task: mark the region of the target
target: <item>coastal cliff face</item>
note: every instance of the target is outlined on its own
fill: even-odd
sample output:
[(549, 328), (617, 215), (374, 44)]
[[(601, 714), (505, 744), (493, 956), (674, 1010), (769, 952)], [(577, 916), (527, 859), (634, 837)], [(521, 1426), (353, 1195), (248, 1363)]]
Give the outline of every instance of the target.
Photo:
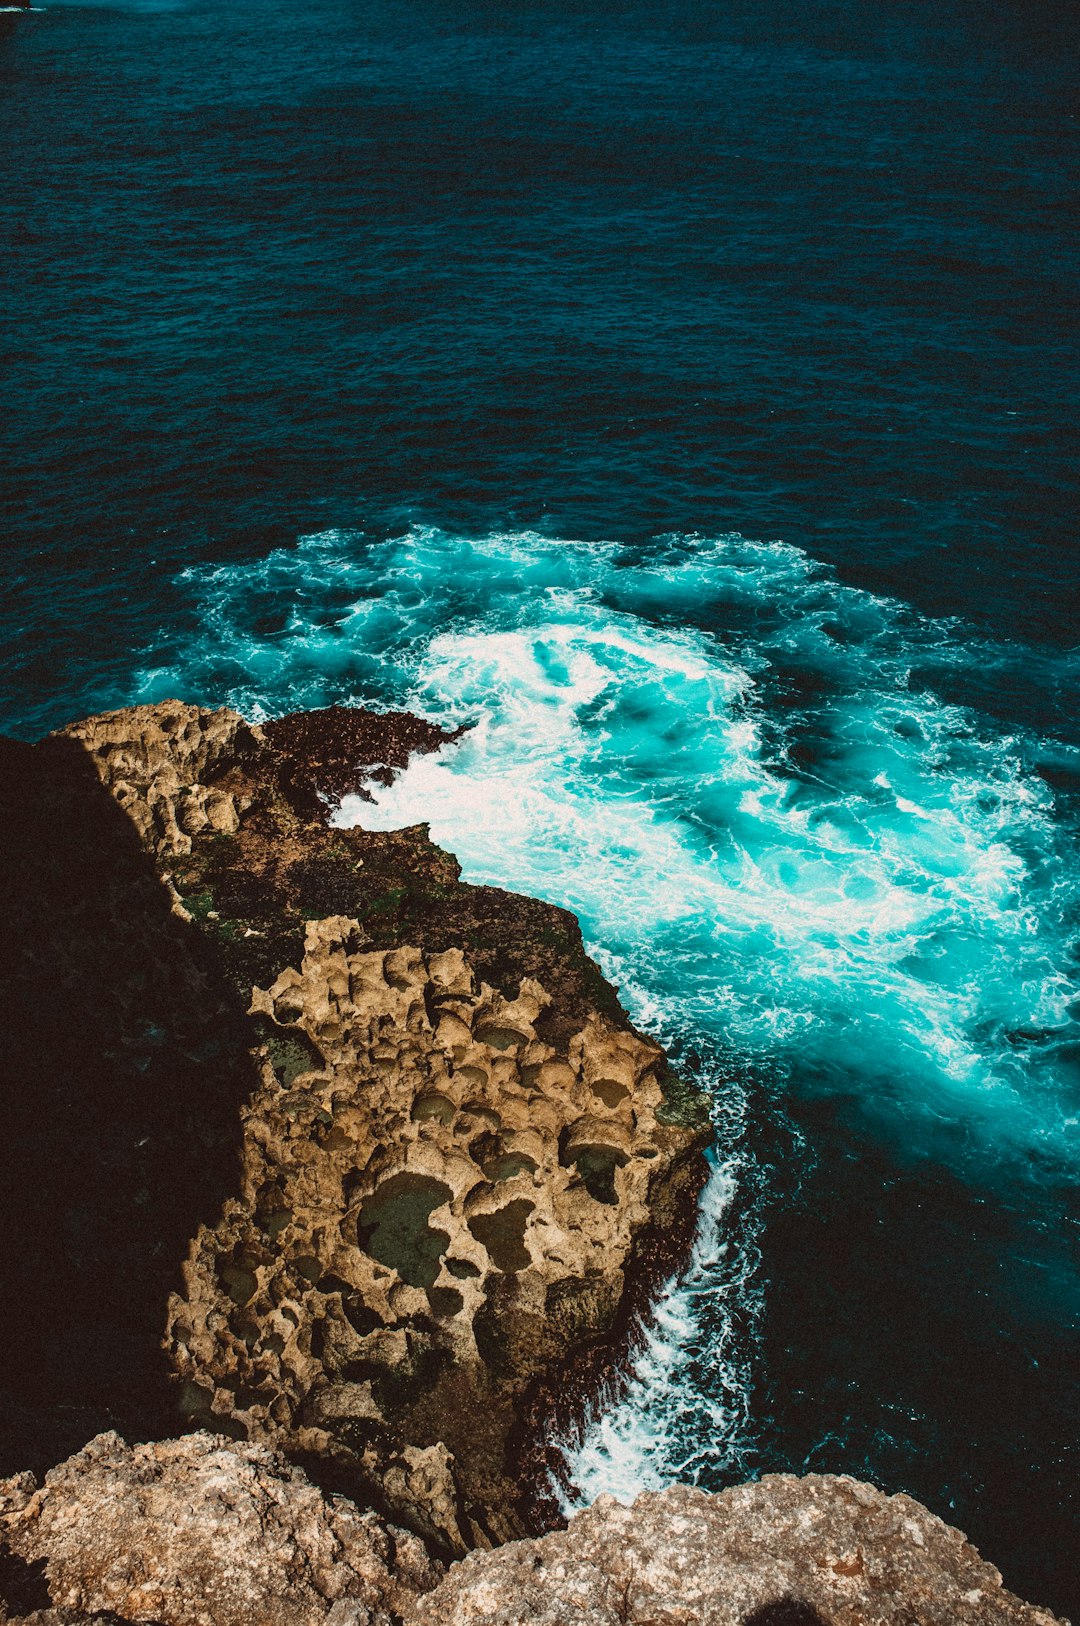
[(134, 828), (201, 976), (232, 1015), (232, 1044), (252, 1086), (236, 1106), (236, 1174), (224, 1176), (221, 1206), (193, 1229), (163, 1327), (179, 1405), (189, 1424), (283, 1447), (447, 1553), (504, 1540), (530, 1528), (528, 1417), (565, 1362), (618, 1337), (650, 1279), (686, 1242), (703, 1173), (704, 1105), (668, 1073), (662, 1052), (635, 1032), (583, 949), (575, 920), (547, 904), (461, 883), (456, 862), (431, 844), (423, 827), (388, 834), (328, 829), (324, 796), (353, 791), (448, 737), (418, 719), (332, 710), (253, 728), (233, 713), (169, 704), (94, 717), (65, 731)]
[(891, 1497), (849, 1478), (773, 1476), (714, 1495), (683, 1487), (643, 1496), (630, 1508), (603, 1497), (562, 1532), (471, 1554), (443, 1570), (416, 1538), (337, 1497), (326, 1497), (271, 1450), (198, 1434), (164, 1444), (129, 1447), (115, 1435), (102, 1435), (38, 1484), (26, 1473), (0, 1485), (0, 1600), (0, 1616), (32, 1626), (73, 1626), (92, 1617), (173, 1626), (486, 1626), (789, 1626), (1055, 1626), (1054, 1617), (1012, 1595), (964, 1537), (905, 1495)]
[(217, 1226), (200, 1231), (185, 1269), (185, 1292), (173, 1298), (167, 1335), (189, 1410), (202, 1421), (229, 1416), (252, 1439), (285, 1441), (290, 1448), (352, 1465), (363, 1475), (366, 1493), (415, 1523), (437, 1546), (460, 1550), (514, 1534), (515, 1486), (505, 1458), (521, 1390), (577, 1345), (614, 1327), (635, 1240), (673, 1200), (687, 1133), (662, 1123), (656, 1049), (591, 1012), (565, 1045), (545, 1043), (536, 1032), (551, 996), (528, 977), (513, 1000), (480, 981), (460, 948), (424, 956), (417, 947), (368, 951), (353, 919), (333, 917), (308, 923), (303, 960), (253, 995), (252, 1010), (268, 1024), (263, 1084), (244, 1113), (242, 1186)]
[(962, 1537), (914, 1502), (841, 1478), (775, 1476), (713, 1496), (679, 1486), (625, 1508), (605, 1497), (556, 1534), (513, 1540), (543, 1522), (543, 1426), (608, 1368), (658, 1272), (674, 1267), (691, 1234), (707, 1124), (703, 1104), (627, 1020), (563, 910), (494, 889), (469, 887), (422, 827), (385, 834), (329, 829), (324, 798), (355, 792), (448, 737), (419, 719), (331, 710), (254, 728), (235, 715), (171, 703), (92, 718), (33, 747), (0, 741), (0, 901), (10, 1034), (0, 1073), (9, 1133), (0, 1153), (7, 1249), (0, 1312), (10, 1345), (4, 1366), (9, 1468), (57, 1461), (57, 1442), (105, 1423), (183, 1437), (132, 1446), (108, 1431), (39, 1479), (27, 1470), (0, 1484), (0, 1620), (71, 1626), (94, 1619), (172, 1626), (554, 1626), (583, 1619), (600, 1626), (1052, 1626), (1053, 1617), (1016, 1599)]

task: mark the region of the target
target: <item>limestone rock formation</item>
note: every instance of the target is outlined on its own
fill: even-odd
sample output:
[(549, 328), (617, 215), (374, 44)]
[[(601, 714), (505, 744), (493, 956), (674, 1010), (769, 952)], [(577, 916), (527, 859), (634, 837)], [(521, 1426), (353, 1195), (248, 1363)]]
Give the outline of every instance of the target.
[(452, 1567), (442, 1583), (413, 1606), (416, 1626), (640, 1626), (1054, 1626), (1054, 1617), (1004, 1590), (999, 1573), (961, 1535), (906, 1495), (888, 1496), (848, 1477), (775, 1475), (713, 1495), (683, 1486), (643, 1496), (628, 1508), (605, 1496), (572, 1520), (567, 1531), (469, 1556)]
[(391, 1626), (440, 1575), (416, 1536), (394, 1529), (340, 1497), (325, 1498), (301, 1472), (261, 1446), (237, 1445), (201, 1433), (157, 1444), (128, 1447), (117, 1434), (103, 1434), (47, 1475), (42, 1487), (27, 1473), (0, 1484), (0, 1532), (7, 1554), (31, 1572), (39, 1566), (39, 1589), (61, 1616), (109, 1611), (120, 1619), (183, 1626)]
[(186, 1292), (173, 1301), (168, 1337), (193, 1410), (241, 1423), (248, 1438), (287, 1440), (292, 1448), (355, 1462), (370, 1490), (400, 1516), (411, 1517), (439, 1544), (458, 1550), (515, 1533), (504, 1453), (518, 1392), (581, 1339), (611, 1329), (618, 1313), (634, 1242), (686, 1154), (687, 1132), (663, 1123), (658, 1048), (592, 1012), (565, 1046), (542, 1042), (535, 1025), (551, 999), (528, 977), (512, 1000), (478, 980), (460, 948), (424, 956), (415, 948), (368, 952), (355, 920), (310, 921), (302, 966), (283, 970), (270, 989), (255, 989), (252, 1009), (270, 1024), (263, 1086), (245, 1112), (242, 1188), (216, 1228), (201, 1231), (186, 1269)]
[(243, 1012), (254, 1088), (238, 1112), (239, 1172), (218, 1211), (192, 1230), (182, 1286), (171, 1298), (165, 1339), (183, 1413), (193, 1425), (290, 1449), (448, 1554), (528, 1532), (527, 1490), (539, 1482), (525, 1423), (539, 1420), (563, 1363), (617, 1342), (657, 1270), (668, 1269), (689, 1238), (707, 1123), (701, 1101), (672, 1075), (660, 1050), (635, 1032), (583, 947), (574, 917), (538, 901), (462, 884), (455, 860), (432, 845), (424, 828), (388, 833), (329, 829), (325, 799), (452, 737), (418, 719), (328, 710), (253, 728), (236, 715), (169, 702), (90, 719), (65, 731), (134, 826), (209, 986)]
[(237, 830), (244, 801), (213, 782), (222, 768), (261, 748), (262, 740), (238, 715), (225, 709), (210, 712), (176, 702), (157, 706), (118, 711), (89, 718), (62, 731), (66, 737), (78, 741), (91, 757), (103, 782), (131, 818), (146, 846), (158, 857), (191, 852), (192, 838), (207, 830), (231, 834)]

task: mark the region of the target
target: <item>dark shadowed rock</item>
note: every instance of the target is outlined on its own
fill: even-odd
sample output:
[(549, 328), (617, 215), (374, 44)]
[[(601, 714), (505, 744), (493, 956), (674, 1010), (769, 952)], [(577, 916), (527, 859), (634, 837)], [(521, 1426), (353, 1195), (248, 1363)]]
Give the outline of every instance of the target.
[(0, 971), (7, 1020), (0, 1055), (0, 1211), (5, 1253), (0, 1278), (0, 1472), (47, 1467), (107, 1426), (150, 1435), (168, 1432), (172, 1415), (160, 1342), (168, 1293), (179, 1284), (179, 1266), (198, 1224), (213, 1220), (235, 1181), (240, 1145), (240, 1105), (259, 1081), (245, 1014), (248, 1005), (213, 969), (201, 931), (178, 913), (133, 820), (102, 785), (91, 759), (76, 740), (55, 737), (35, 747), (0, 740)]
[(315, 711), (294, 713), (264, 724), (261, 733), (283, 760), (282, 786), (296, 810), (311, 818), (324, 818), (327, 806), (352, 793), (370, 801), (369, 783), (390, 784), (395, 772), (405, 767), (413, 754), (433, 751), (460, 738), (467, 727), (449, 731), (410, 713), (378, 713), (337, 705)]

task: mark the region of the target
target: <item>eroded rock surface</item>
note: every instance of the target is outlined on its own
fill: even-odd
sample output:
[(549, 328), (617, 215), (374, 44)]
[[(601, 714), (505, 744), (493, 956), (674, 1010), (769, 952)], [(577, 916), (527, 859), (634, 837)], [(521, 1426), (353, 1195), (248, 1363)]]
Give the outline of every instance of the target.
[(63, 733), (87, 752), (103, 785), (129, 816), (170, 895), (175, 918), (198, 938), (208, 977), (245, 1010), (257, 1086), (239, 1113), (239, 1171), (233, 1192), (192, 1237), (182, 1290), (172, 1296), (166, 1339), (185, 1413), (197, 1426), (288, 1447), (449, 1553), (525, 1533), (525, 1422), (564, 1361), (620, 1334), (651, 1267), (667, 1267), (689, 1234), (706, 1125), (700, 1101), (670, 1074), (661, 1052), (635, 1032), (583, 947), (574, 917), (540, 902), (462, 883), (455, 860), (432, 845), (424, 827), (386, 834), (327, 828), (319, 758), (337, 794), (392, 763), (450, 737), (415, 719), (320, 712), (255, 729), (234, 714), (169, 703), (90, 719)]
[(515, 1493), (503, 1458), (519, 1391), (578, 1342), (614, 1326), (635, 1238), (650, 1224), (652, 1203), (686, 1169), (687, 1131), (664, 1124), (658, 1048), (592, 1012), (564, 1046), (541, 1041), (535, 1025), (551, 1000), (539, 983), (524, 978), (514, 1000), (479, 982), (460, 948), (426, 956), (414, 948), (367, 951), (355, 920), (309, 922), (304, 960), (255, 993), (252, 1007), (271, 1027), (263, 1087), (245, 1113), (243, 1186), (216, 1229), (201, 1232), (186, 1270), (186, 1295), (174, 1299), (168, 1336), (192, 1406), (240, 1422), (249, 1438), (287, 1439), (292, 1448), (355, 1462), (372, 1493), (403, 1517), (426, 1510), (422, 1525), (440, 1544), (459, 1549), (515, 1533), (507, 1512)]
[(132, 1448), (114, 1433), (98, 1436), (78, 1454), (49, 1473), (40, 1488), (28, 1473), (0, 1484), (0, 1534), (7, 1552), (33, 1572), (60, 1618), (108, 1611), (124, 1620), (174, 1626), (391, 1626), (440, 1575), (417, 1537), (391, 1527), (340, 1497), (326, 1498), (300, 1471), (263, 1447), (234, 1444), (203, 1434)]
[(237, 714), (225, 709), (210, 711), (169, 701), (161, 705), (106, 713), (76, 723), (61, 732), (82, 745), (93, 761), (103, 782), (131, 818), (146, 846), (159, 857), (191, 852), (192, 838), (208, 830), (231, 834), (239, 828), (240, 817), (250, 800), (214, 783), (223, 770), (262, 749), (262, 737)]
[(683, 1486), (643, 1496), (630, 1508), (605, 1497), (573, 1519), (567, 1531), (469, 1556), (452, 1567), (442, 1584), (414, 1605), (417, 1626), (565, 1626), (579, 1622), (595, 1626), (1054, 1626), (1055, 1617), (1005, 1591), (998, 1572), (963, 1537), (906, 1495), (890, 1496), (844, 1476), (772, 1476), (713, 1495)]

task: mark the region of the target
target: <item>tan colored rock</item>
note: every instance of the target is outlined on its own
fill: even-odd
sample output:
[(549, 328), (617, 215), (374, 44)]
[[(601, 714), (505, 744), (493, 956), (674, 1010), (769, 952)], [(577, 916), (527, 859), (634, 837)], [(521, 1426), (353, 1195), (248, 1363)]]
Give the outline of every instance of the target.
[(441, 1585), (413, 1605), (412, 1626), (681, 1626), (1054, 1626), (1055, 1617), (1004, 1590), (998, 1571), (983, 1561), (965, 1538), (906, 1495), (888, 1496), (848, 1477), (776, 1475), (713, 1495), (682, 1486), (641, 1497), (629, 1508), (603, 1496), (563, 1532), (468, 1556), (452, 1567)]
[(454, 859), (431, 844), (424, 826), (389, 833), (330, 830), (324, 800), (454, 737), (414, 717), (328, 710), (252, 728), (236, 714), (168, 702), (87, 719), (51, 742), (84, 749), (100, 782), (130, 818), (212, 993), (246, 1010), (256, 1088), (238, 1110), (238, 1179), (202, 1211), (164, 1334), (182, 1412), (193, 1424), (330, 1461), (342, 1487), (409, 1524), (447, 1554), (535, 1529), (543, 1438), (568, 1358), (592, 1361), (591, 1382), (654, 1280), (689, 1242), (707, 1124), (701, 1101), (670, 1076), (660, 1049), (635, 1033), (584, 947), (574, 917), (539, 901), (463, 883)]
[(148, 848), (161, 857), (191, 852), (192, 838), (205, 831), (236, 832), (244, 802), (238, 807), (235, 792), (214, 784), (215, 777), (247, 753), (262, 748), (262, 734), (229, 709), (208, 711), (173, 700), (156, 705), (126, 709), (94, 716), (60, 731), (63, 736), (80, 742), (92, 758), (102, 780), (133, 821)]
[(26, 1563), (42, 1561), (54, 1607), (87, 1614), (108, 1610), (126, 1620), (181, 1626), (390, 1626), (440, 1575), (418, 1540), (338, 1497), (325, 1498), (300, 1472), (266, 1449), (198, 1434), (156, 1444), (128, 1447), (117, 1434), (104, 1434), (48, 1475), (40, 1489), (26, 1473), (0, 1485), (0, 1533), (7, 1548)]
[(464, 951), (366, 950), (356, 921), (336, 917), (308, 923), (303, 961), (252, 998), (270, 1033), (263, 1084), (244, 1115), (241, 1188), (217, 1227), (200, 1231), (185, 1268), (185, 1291), (171, 1305), (167, 1343), (194, 1409), (241, 1424), (249, 1437), (354, 1462), (385, 1505), (452, 1551), (518, 1534), (504, 1449), (515, 1418), (507, 1403), (586, 1335), (611, 1327), (621, 1301), (635, 1240), (648, 1225), (659, 1192), (683, 1173), (694, 1137), (661, 1121), (660, 1049), (592, 1012), (562, 1049), (541, 1041), (535, 1027), (549, 1000), (540, 984), (525, 978), (514, 1000), (477, 981)]

